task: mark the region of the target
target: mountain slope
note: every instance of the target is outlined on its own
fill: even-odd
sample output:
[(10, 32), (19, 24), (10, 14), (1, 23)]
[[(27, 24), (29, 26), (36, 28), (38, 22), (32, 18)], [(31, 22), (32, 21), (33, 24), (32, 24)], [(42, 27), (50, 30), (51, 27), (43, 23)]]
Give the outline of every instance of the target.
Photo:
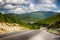
[(34, 21), (32, 22), (44, 19), (51, 16), (55, 14), (55, 12), (45, 11), (36, 11), (38, 12), (34, 12), (22, 14), (18, 15), (20, 14), (12, 14), (15, 16), (26, 22), (31, 22)]
[(37, 22), (40, 23), (49, 24), (53, 24), (58, 21), (60, 21), (60, 13), (58, 13), (54, 15), (43, 20)]
[(0, 13), (0, 22), (4, 22), (13, 23), (17, 23), (22, 24), (22, 21), (19, 19), (17, 17), (6, 14), (4, 14)]

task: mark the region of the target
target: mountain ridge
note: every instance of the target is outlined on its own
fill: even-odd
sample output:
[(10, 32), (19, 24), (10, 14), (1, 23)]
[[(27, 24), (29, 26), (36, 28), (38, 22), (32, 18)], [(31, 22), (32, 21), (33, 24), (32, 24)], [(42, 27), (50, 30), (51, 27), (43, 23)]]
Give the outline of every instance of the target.
[(15, 16), (16, 17), (20, 19), (25, 22), (29, 22), (41, 20), (51, 16), (55, 14), (56, 14), (56, 12), (46, 11), (37, 11), (35, 12), (26, 13), (22, 14), (18, 14), (10, 13), (9, 15)]

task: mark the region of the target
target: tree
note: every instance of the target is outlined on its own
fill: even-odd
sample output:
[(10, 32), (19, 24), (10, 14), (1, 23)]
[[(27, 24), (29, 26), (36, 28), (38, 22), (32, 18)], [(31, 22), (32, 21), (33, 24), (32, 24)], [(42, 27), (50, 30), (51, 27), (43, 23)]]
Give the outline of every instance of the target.
[(56, 28), (60, 28), (60, 21), (56, 21), (55, 24)]

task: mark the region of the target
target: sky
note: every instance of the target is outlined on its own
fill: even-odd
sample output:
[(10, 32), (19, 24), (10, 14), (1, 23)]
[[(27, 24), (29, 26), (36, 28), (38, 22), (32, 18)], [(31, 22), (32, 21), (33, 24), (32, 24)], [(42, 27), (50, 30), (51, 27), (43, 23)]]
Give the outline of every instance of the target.
[(0, 0), (0, 12), (7, 13), (18, 13), (19, 14), (28, 12), (41, 11), (49, 11), (60, 12), (60, 0)]

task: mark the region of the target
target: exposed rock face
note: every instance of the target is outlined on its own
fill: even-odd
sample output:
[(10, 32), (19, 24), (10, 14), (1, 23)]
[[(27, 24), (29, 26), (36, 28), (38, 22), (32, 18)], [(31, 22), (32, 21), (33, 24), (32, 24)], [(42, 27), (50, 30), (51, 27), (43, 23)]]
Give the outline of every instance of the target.
[(0, 34), (3, 33), (14, 32), (22, 30), (28, 30), (30, 29), (26, 28), (14, 23), (0, 23)]

